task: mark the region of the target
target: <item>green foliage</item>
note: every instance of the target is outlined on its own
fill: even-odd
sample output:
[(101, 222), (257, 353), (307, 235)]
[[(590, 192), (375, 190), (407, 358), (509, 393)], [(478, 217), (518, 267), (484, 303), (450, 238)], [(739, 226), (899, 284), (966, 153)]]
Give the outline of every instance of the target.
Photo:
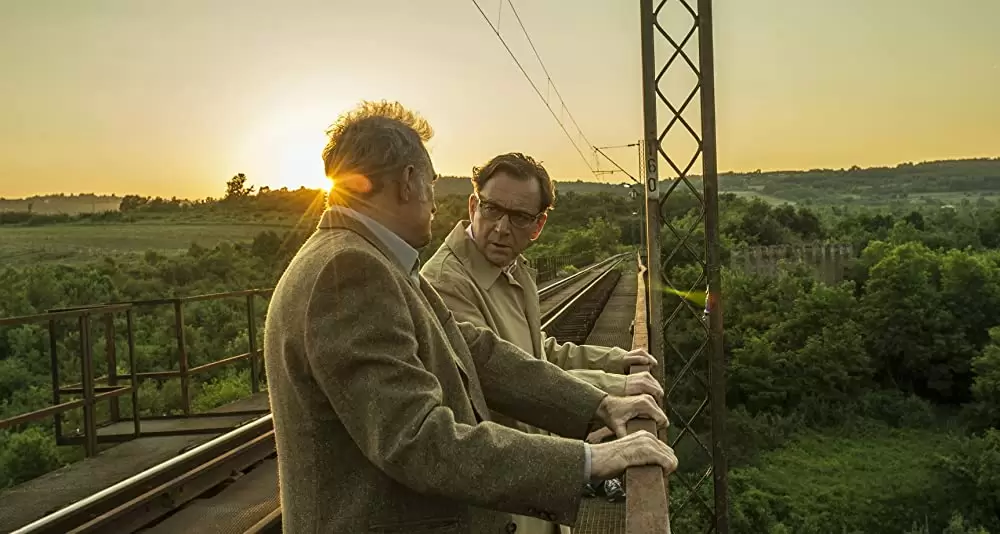
[(115, 195), (77, 194), (66, 194), (62, 194), (35, 196), (19, 199), (12, 199), (0, 198), (0, 221), (5, 213), (17, 212), (33, 214), (63, 214), (74, 215), (80, 213), (95, 213), (118, 209), (121, 199)]
[(12, 433), (5, 431), (0, 432), (0, 488), (16, 484), (33, 478), (60, 466), (59, 456), (53, 437), (50, 433), (36, 427), (31, 427), (24, 431)]
[(192, 409), (198, 412), (203, 412), (238, 400), (251, 394), (249, 371), (233, 372), (228, 369), (225, 375), (214, 379), (201, 385), (201, 393), (192, 404)]
[[(990, 329), (1000, 324), (1000, 254), (984, 245), (994, 239), (993, 217), (960, 210), (825, 213), (817, 225), (808, 225), (810, 209), (797, 221), (789, 209), (723, 195), (721, 225), (724, 248), (748, 244), (796, 244), (814, 236), (862, 244), (861, 256), (848, 266), (848, 279), (835, 287), (818, 282), (810, 270), (798, 264), (777, 265), (773, 276), (723, 271), (723, 304), (727, 369), (727, 455), (731, 468), (731, 519), (736, 532), (851, 532), (898, 531), (908, 526), (928, 532), (975, 532), (998, 528), (991, 473), (997, 470), (988, 438), (968, 438), (954, 407), (962, 404), (979, 427), (997, 425), (1000, 353), (991, 342)], [(685, 212), (668, 221), (677, 231), (665, 232), (664, 251), (677, 250), (666, 276), (675, 288), (699, 287), (702, 269), (684, 249), (678, 234), (691, 227), (695, 251), (701, 245), (697, 214)], [(697, 317), (684, 309), (680, 297), (665, 295), (664, 314), (681, 313), (666, 332), (667, 343), (686, 355), (697, 351), (704, 337)], [(693, 412), (704, 393), (695, 379), (674, 386), (672, 409), (685, 417)], [(682, 440), (676, 446), (684, 471), (696, 477), (707, 467), (697, 448)], [(689, 507), (676, 519), (675, 529), (703, 530), (706, 523)], [(676, 376), (685, 362), (677, 357), (667, 361), (667, 376)], [(695, 422), (696, 432), (709, 433), (707, 421)]]
[(226, 191), (224, 196), (224, 200), (231, 201), (245, 199), (251, 196), (254, 192), (255, 186), (246, 186), (247, 178), (243, 173), (239, 173), (231, 178), (226, 185)]
[(970, 519), (973, 523), (1000, 532), (1000, 472), (1000, 430), (990, 429), (983, 436), (971, 438), (958, 444), (944, 456), (946, 486), (955, 502), (954, 509), (960, 511), (963, 517)]
[(604, 219), (590, 219), (584, 227), (570, 229), (562, 234), (559, 242), (555, 245), (544, 248), (539, 247), (529, 255), (535, 258), (543, 257), (543, 253), (560, 258), (564, 265), (568, 265), (578, 268), (586, 266), (623, 250), (620, 235), (621, 231), (619, 227)]
[(865, 322), (871, 326), (866, 340), (870, 351), (876, 357), (880, 375), (889, 383), (904, 390), (951, 400), (968, 401), (971, 358), (981, 350), (987, 339), (986, 329), (1000, 322), (1000, 278), (995, 254), (974, 255), (958, 251), (934, 252), (919, 243), (898, 245), (887, 252), (870, 268), (864, 294), (860, 303)]
[(973, 408), (979, 415), (980, 423), (993, 426), (1000, 425), (1000, 327), (994, 327), (989, 330), (991, 341), (984, 349), (982, 353), (972, 360), (972, 369), (975, 377), (971, 388), (975, 404)]
[(873, 371), (870, 358), (862, 343), (863, 328), (858, 321), (854, 293), (850, 283), (835, 288), (817, 284), (803, 271), (781, 273), (776, 281), (736, 276), (726, 277), (729, 301), (738, 305), (726, 307), (726, 321), (729, 326), (730, 369), (728, 383), (730, 404), (746, 407), (752, 413), (764, 411), (786, 414), (799, 408), (804, 401), (814, 399), (837, 403), (851, 399), (869, 386)]
[(754, 466), (733, 469), (730, 474), (732, 509), (731, 519), (734, 532), (792, 532), (804, 534), (834, 532), (894, 532), (904, 525), (927, 521), (936, 532), (948, 521), (953, 507), (960, 503), (942, 487), (938, 458), (941, 452), (955, 448), (960, 441), (953, 436), (926, 430), (899, 430), (875, 426), (858, 433), (804, 433), (782, 449), (762, 454)]
[[(941, 532), (941, 534), (991, 534), (984, 528), (975, 526), (966, 520), (962, 514), (956, 512), (951, 517), (947, 525)], [(931, 534), (932, 531), (926, 521), (919, 524), (915, 522), (907, 534)]]
[(824, 237), (824, 230), (817, 214), (808, 208), (801, 207), (797, 208), (787, 204), (775, 208), (762, 200), (756, 199), (746, 201), (731, 195), (724, 195), (721, 201), (726, 203), (726, 209), (720, 221), (721, 231), (731, 240), (748, 245), (772, 245), (813, 241)]

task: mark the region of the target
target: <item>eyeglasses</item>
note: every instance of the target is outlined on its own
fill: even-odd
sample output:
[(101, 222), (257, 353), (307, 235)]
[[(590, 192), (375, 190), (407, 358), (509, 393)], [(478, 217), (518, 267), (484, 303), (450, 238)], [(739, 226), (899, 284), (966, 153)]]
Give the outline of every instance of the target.
[(478, 206), (479, 212), (486, 218), (493, 221), (499, 221), (505, 214), (513, 227), (524, 229), (529, 227), (537, 222), (542, 213), (532, 214), (517, 210), (511, 210), (483, 198), (477, 194)]

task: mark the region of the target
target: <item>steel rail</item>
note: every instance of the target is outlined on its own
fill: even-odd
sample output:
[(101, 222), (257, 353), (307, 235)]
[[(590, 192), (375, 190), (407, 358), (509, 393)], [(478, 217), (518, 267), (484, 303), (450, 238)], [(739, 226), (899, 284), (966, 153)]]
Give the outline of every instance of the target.
[(573, 309), (581, 299), (585, 298), (589, 293), (602, 279), (610, 274), (624, 259), (628, 255), (623, 254), (612, 258), (606, 262), (608, 265), (602, 272), (585, 286), (571, 295), (561, 303), (548, 312), (542, 315), (541, 319), (542, 323), (541, 328), (544, 331), (552, 326), (557, 321), (571, 313)]
[(266, 415), (189, 450), (175, 457), (119, 482), (86, 498), (71, 504), (39, 519), (12, 532), (12, 534), (64, 533), (142, 495), (147, 488), (160, 486), (166, 481), (176, 478), (178, 472), (186, 472), (205, 464), (231, 450), (260, 436), (272, 431), (272, 415)]
[(567, 277), (556, 280), (542, 288), (539, 289), (539, 299), (544, 300), (552, 295), (559, 290), (573, 282), (581, 279), (588, 274), (615, 260), (629, 255), (627, 252), (619, 255), (614, 256), (591, 265)]

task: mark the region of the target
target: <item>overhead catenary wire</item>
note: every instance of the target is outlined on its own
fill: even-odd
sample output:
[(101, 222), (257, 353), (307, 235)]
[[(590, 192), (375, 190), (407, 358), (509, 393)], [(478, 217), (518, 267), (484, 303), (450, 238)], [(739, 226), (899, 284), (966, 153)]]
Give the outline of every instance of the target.
[[(615, 148), (613, 147), (593, 147), (596, 152), (603, 156), (616, 167), (619, 171), (601, 171), (609, 173), (621, 172), (627, 175), (629, 179), (638, 184), (641, 184), (637, 179), (603, 151), (602, 148)], [(625, 145), (622, 147), (628, 147), (635, 146), (638, 144), (634, 144), (630, 145)]]
[[(553, 109), (547, 98), (543, 94), (511, 49), (497, 27), (489, 18), (477, 0), (472, 1), (504, 47), (517, 66), (560, 127), (578, 153), (590, 172), (596, 177), (598, 174), (563, 122)], [(530, 44), (547, 78), (549, 84), (555, 92), (561, 104), (562, 108), (569, 116), (580, 135), (589, 147), (593, 146), (582, 132), (551, 79), (535, 47), (528, 36), (527, 32), (519, 16), (511, 3), (507, 0)], [(499, 4), (502, 8), (503, 3)]]
[(565, 101), (555, 84), (533, 42), (516, 9), (511, 0), (507, 0), (507, 3), (510, 7), (538, 62), (546, 76), (546, 80), (553, 90), (574, 126), (581, 137), (586, 143), (589, 148), (594, 146), (584, 134), (582, 130), (567, 106), (565, 105)]

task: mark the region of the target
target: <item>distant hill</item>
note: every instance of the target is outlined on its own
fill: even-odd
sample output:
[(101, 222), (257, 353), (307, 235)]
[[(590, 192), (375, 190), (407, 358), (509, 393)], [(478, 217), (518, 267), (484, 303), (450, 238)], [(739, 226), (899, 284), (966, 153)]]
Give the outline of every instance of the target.
[(936, 204), (958, 203), (966, 199), (974, 201), (980, 198), (1000, 196), (1000, 158), (933, 161), (918, 163), (904, 163), (891, 167), (832, 169), (743, 173), (725, 173), (720, 175), (720, 191), (757, 197), (777, 202), (831, 204), (883, 204), (893, 202)]
[(33, 196), (28, 198), (12, 199), (0, 198), (0, 212), (5, 211), (29, 212), (41, 214), (56, 214), (63, 213), (72, 215), (83, 213), (110, 211), (117, 211), (122, 198), (116, 195), (103, 195), (87, 194), (71, 195), (60, 194), (56, 195)]
[[(816, 169), (805, 171), (783, 171), (740, 173), (731, 172), (720, 173), (719, 182), (720, 191), (745, 196), (755, 196), (774, 203), (792, 203), (876, 205), (898, 202), (933, 204), (959, 203), (966, 199), (974, 201), (980, 198), (1000, 197), (1000, 158), (949, 160), (914, 163), (904, 163), (891, 167), (832, 169)], [(557, 194), (574, 193), (607, 193), (627, 195), (629, 190), (628, 184), (611, 184), (577, 180), (573, 181), (556, 181)], [(437, 195), (461, 194), (466, 195), (472, 191), (470, 178), (461, 177), (441, 177), (436, 188)], [(691, 176), (692, 185), (700, 189), (700, 176)], [(663, 180), (661, 188), (669, 187), (669, 181)]]
[[(594, 182), (585, 182), (581, 180), (571, 181), (561, 181), (555, 180), (556, 195), (572, 192), (579, 194), (604, 193), (610, 193), (624, 196), (628, 194), (630, 188), (624, 184), (614, 184)], [(435, 192), (437, 196), (460, 195), (467, 195), (472, 193), (472, 183), (469, 177), (444, 176), (439, 179), (435, 186)]]
[[(745, 196), (755, 196), (774, 203), (790, 203), (876, 205), (896, 202), (934, 204), (960, 203), (964, 200), (974, 201), (980, 198), (1000, 198), (1000, 157), (906, 163), (890, 167), (831, 169), (816, 169), (805, 171), (781, 171), (741, 173), (720, 173), (720, 191)], [(22, 199), (0, 199), (0, 211), (30, 211), (42, 214), (60, 213), (73, 214), (117, 210), (122, 198), (118, 195), (68, 194), (38, 196)], [(589, 181), (556, 181), (556, 186), (557, 195), (564, 194), (608, 193), (625, 196), (629, 194), (629, 184), (614, 184)], [(435, 189), (438, 196), (467, 195), (472, 192), (471, 178), (450, 176), (439, 179)], [(691, 176), (691, 181), (696, 188), (700, 188), (700, 176)], [(668, 181), (662, 181), (664, 187), (670, 186)]]

